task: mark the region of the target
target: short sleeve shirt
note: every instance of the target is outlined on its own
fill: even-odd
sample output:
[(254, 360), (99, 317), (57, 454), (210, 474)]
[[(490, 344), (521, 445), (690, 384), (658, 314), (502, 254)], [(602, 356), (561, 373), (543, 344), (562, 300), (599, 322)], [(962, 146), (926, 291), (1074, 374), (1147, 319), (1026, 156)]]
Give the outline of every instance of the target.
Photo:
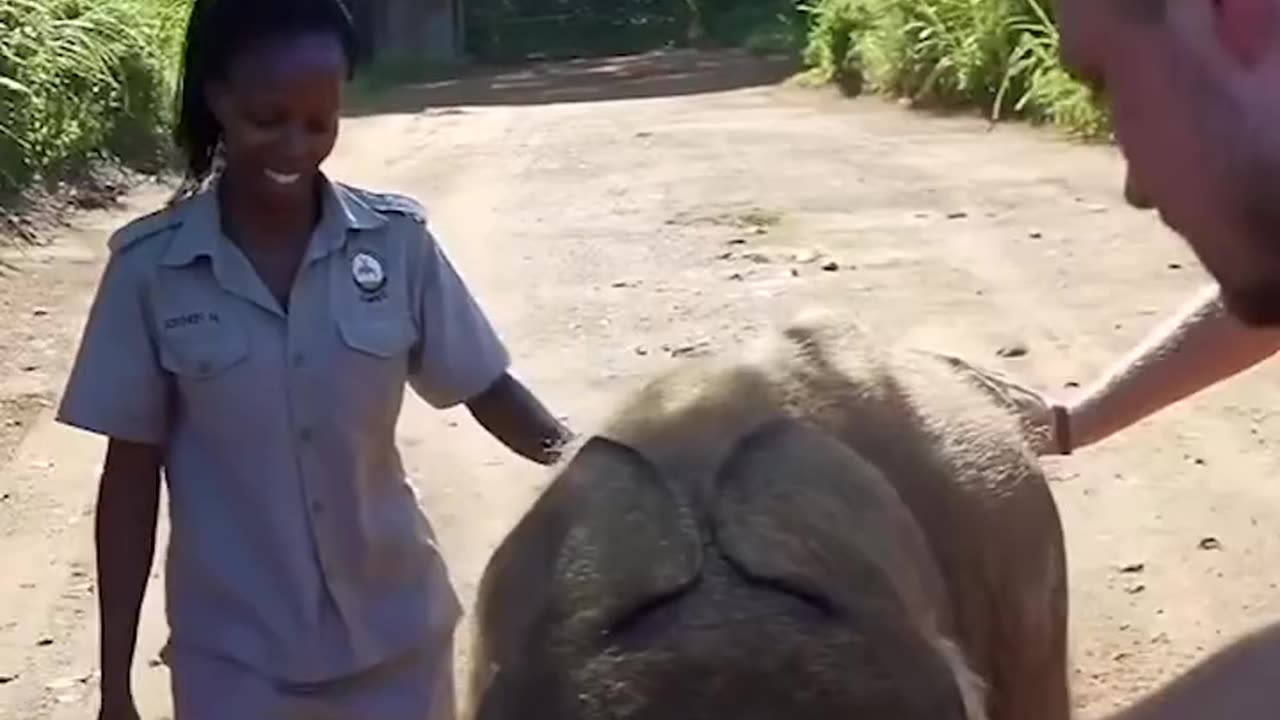
[(163, 446), (170, 515), (170, 545), (165, 563), (170, 645), (234, 659), (284, 681), (315, 682), (356, 672), (453, 630), (462, 610), (395, 445), (395, 430), (406, 386), (439, 409), (478, 395), (506, 372), (509, 360), (504, 346), (427, 226), (421, 206), (402, 196), (369, 192), (326, 180), (322, 217), (309, 242), (285, 312), (238, 248), (222, 234), (214, 187), (117, 231), (57, 417), (64, 423), (109, 437)]

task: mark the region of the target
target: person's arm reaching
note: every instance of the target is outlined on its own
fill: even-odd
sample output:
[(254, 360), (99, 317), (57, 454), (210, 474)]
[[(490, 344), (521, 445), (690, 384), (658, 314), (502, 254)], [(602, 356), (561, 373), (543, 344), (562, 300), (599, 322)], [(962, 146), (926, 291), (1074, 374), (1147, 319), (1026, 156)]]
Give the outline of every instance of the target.
[(1179, 311), (1150, 333), (1142, 342), (1072, 400), (1065, 402), (1028, 388), (993, 371), (981, 368), (949, 354), (935, 353), (1001, 403), (1019, 413), (1035, 451), (1042, 455), (1063, 454), (1097, 443), (1171, 405), (1251, 367), (1280, 351), (1280, 328), (1257, 328), (1244, 325), (1225, 309), (1217, 285), (1203, 289)]
[(1068, 450), (1091, 445), (1112, 435), (1175, 403), (1255, 365), (1280, 351), (1280, 329), (1248, 327), (1232, 316), (1223, 305), (1218, 287), (1214, 285), (1204, 289), (1176, 314), (1148, 335), (1144, 341), (1077, 397), (1065, 405), (1072, 447), (1059, 450)]
[(549, 465), (557, 461), (563, 448), (572, 438), (572, 432), (554, 417), (534, 394), (510, 374), (504, 374), (481, 394), (467, 401), (467, 405), (474, 418), (493, 436), (513, 451), (527, 459), (540, 464)]
[(478, 424), (513, 452), (533, 462), (545, 465), (555, 464), (574, 434), (554, 417), (535, 394), (509, 372), (510, 356), (482, 308), (433, 236), (419, 225), (425, 257), (420, 264), (418, 314), (422, 335), (412, 355), (410, 383), (416, 393), (434, 407), (443, 408), (464, 402)]

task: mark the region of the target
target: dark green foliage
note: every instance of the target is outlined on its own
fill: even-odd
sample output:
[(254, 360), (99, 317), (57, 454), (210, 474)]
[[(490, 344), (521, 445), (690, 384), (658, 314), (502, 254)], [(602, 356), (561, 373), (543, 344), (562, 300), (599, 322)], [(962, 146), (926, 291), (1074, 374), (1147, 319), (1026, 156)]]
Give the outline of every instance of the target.
[(516, 61), (532, 57), (561, 58), (637, 52), (706, 43), (745, 47), (763, 52), (796, 51), (803, 43), (806, 28), (793, 0), (471, 0), (466, 4), (468, 52), (485, 61)]
[(1063, 69), (1058, 58), (1058, 32), (1048, 8), (1037, 0), (818, 0), (805, 9), (811, 18), (805, 56), (813, 80), (848, 84), (911, 99), (917, 105), (936, 107), (978, 106), (995, 120), (1012, 114), (1038, 122), (1047, 122), (1089, 138), (1107, 135), (1107, 117), (1094, 98)]
[(38, 179), (70, 172), (96, 156), (111, 156), (143, 169), (157, 168), (165, 159), (177, 58), (187, 6), (180, 0), (0, 0), (0, 192), (13, 192)]

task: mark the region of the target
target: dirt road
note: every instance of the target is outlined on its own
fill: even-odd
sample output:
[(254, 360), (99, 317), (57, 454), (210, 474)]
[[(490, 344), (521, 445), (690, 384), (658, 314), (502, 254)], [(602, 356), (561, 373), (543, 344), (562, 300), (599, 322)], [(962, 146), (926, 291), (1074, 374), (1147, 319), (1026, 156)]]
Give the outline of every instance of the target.
[[(330, 171), (346, 180), (413, 194), (429, 207), (435, 229), (504, 334), (522, 376), (577, 427), (586, 429), (628, 385), (678, 356), (734, 346), (780, 315), (817, 302), (1053, 389), (1088, 380), (1206, 279), (1180, 243), (1149, 218), (1121, 205), (1119, 160), (1110, 149), (1077, 147), (1023, 127), (989, 130), (980, 120), (923, 118), (877, 100), (848, 101), (771, 84), (779, 70), (716, 55), (563, 65), (413, 88), (348, 122)], [(1280, 368), (1264, 368), (1169, 412), (1096, 449), (1053, 464), (1070, 545), (1077, 702), (1087, 718), (1163, 680), (1231, 635), (1280, 614), (1280, 488), (1270, 484), (1280, 468), (1270, 438), (1279, 430)], [(85, 718), (94, 706), (96, 638), (90, 512), (102, 447), (97, 439), (50, 424), (50, 413), (87, 307), (108, 231), (164, 197), (153, 188), (137, 193), (123, 210), (86, 216), (50, 246), (3, 256), (14, 267), (0, 271), (0, 671), (0, 718)], [(469, 598), (487, 552), (544, 481), (543, 471), (509, 455), (458, 412), (435, 413), (414, 398), (403, 415), (401, 438), (407, 466), (419, 482), (464, 596)], [(165, 636), (157, 584), (148, 597), (136, 678), (146, 717), (166, 717), (167, 676), (153, 658)]]

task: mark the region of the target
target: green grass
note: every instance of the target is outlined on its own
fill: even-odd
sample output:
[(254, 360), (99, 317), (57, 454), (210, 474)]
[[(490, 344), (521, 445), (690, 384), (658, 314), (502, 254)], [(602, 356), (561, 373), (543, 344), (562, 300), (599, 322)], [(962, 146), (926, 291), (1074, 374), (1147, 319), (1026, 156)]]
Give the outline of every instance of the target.
[(95, 158), (113, 158), (142, 170), (160, 169), (168, 158), (167, 135), (172, 116), (172, 97), (188, 5), (184, 0), (0, 0), (0, 193), (10, 193), (41, 181), (50, 181), (73, 175)]
[(1083, 138), (1107, 138), (1109, 125), (1104, 111), (1087, 90), (1063, 69), (1058, 58), (1058, 33), (1052, 16), (1040, 0), (818, 0), (806, 8), (810, 28), (804, 53), (810, 80), (837, 83), (853, 92), (865, 89), (910, 99), (917, 106), (940, 108), (979, 107), (994, 120), (1013, 116), (1058, 127)]

